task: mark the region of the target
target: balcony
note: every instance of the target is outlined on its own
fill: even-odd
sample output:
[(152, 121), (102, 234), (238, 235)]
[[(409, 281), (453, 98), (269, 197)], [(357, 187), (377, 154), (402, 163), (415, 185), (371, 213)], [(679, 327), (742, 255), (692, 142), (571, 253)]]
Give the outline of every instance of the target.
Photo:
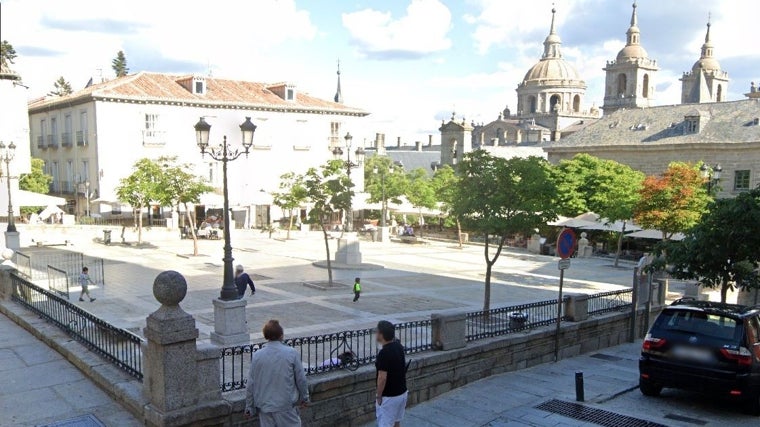
[(37, 136), (37, 148), (43, 150), (47, 149), (47, 145), (45, 143), (44, 137), (40, 135), (41, 136)]
[(58, 181), (57, 190), (62, 193), (74, 193), (76, 188), (76, 184), (71, 181)]
[(86, 132), (82, 131), (77, 131), (76, 134), (76, 142), (77, 146), (83, 146), (87, 145), (86, 134)]
[(166, 131), (147, 130), (143, 130), (143, 146), (162, 146), (166, 144)]
[(65, 132), (61, 134), (61, 145), (64, 147), (72, 147), (72, 134), (69, 132)]
[(49, 134), (51, 135), (47, 135), (47, 144), (48, 148), (58, 148), (58, 142), (57, 135), (53, 134)]

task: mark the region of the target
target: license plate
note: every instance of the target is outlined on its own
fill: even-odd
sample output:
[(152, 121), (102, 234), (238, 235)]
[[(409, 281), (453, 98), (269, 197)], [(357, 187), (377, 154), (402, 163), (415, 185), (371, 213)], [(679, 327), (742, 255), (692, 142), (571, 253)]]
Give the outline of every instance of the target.
[(671, 354), (676, 358), (693, 361), (704, 362), (708, 362), (713, 359), (713, 355), (709, 350), (697, 348), (678, 346), (680, 347), (675, 347), (671, 350)]

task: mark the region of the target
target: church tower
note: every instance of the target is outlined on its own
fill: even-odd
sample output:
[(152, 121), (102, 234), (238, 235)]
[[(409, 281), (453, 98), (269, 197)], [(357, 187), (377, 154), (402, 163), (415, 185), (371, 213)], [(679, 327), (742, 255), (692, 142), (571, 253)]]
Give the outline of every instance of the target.
[(441, 134), (441, 154), (440, 165), (455, 165), (462, 160), (463, 155), (472, 151), (472, 135), (473, 127), (467, 123), (464, 117), (460, 120), (456, 119), (456, 114), (452, 113), (451, 119), (447, 122), (442, 122), (441, 126), (439, 130)]
[(626, 45), (618, 54), (616, 60), (608, 61), (604, 70), (606, 74), (606, 83), (603, 110), (607, 114), (621, 108), (641, 108), (648, 107), (652, 104), (654, 97), (654, 77), (658, 69), (656, 61), (649, 58), (647, 53), (641, 44), (637, 13), (637, 5), (634, 1), (629, 30), (626, 32), (627, 38)]
[(701, 48), (701, 54), (700, 58), (693, 66), (691, 72), (685, 72), (680, 80), (682, 81), (682, 95), (681, 100), (682, 104), (695, 103), (721, 102), (725, 100), (729, 82), (728, 73), (722, 70), (718, 61), (714, 57), (714, 46), (711, 40), (711, 24), (709, 18), (704, 43)]
[(341, 88), (341, 82), (340, 75), (341, 77), (340, 65), (340, 61), (338, 61), (337, 70), (337, 88), (336, 92), (334, 96), (334, 102), (343, 104), (343, 98)]

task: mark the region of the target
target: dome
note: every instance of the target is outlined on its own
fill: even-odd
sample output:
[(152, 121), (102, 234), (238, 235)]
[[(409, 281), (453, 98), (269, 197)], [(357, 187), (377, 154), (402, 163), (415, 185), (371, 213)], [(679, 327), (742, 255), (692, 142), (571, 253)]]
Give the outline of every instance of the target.
[(527, 83), (532, 81), (549, 80), (560, 80), (581, 81), (580, 75), (572, 64), (560, 58), (548, 58), (540, 61), (530, 68), (524, 78), (523, 83)]
[(702, 58), (695, 62), (692, 68), (692, 72), (699, 72), (700, 68), (706, 71), (720, 71), (721, 67), (719, 62), (716, 58), (708, 57), (706, 58)]
[(617, 57), (617, 61), (623, 61), (627, 59), (643, 58), (647, 58), (648, 54), (644, 48), (640, 45), (627, 45), (618, 53)]

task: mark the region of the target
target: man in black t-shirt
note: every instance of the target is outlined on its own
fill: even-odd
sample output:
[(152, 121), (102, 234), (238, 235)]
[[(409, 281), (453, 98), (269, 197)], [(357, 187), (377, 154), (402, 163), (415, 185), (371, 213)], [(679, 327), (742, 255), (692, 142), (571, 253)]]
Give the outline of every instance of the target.
[(406, 385), (406, 368), (404, 348), (395, 338), (395, 328), (393, 324), (387, 321), (380, 321), (377, 326), (376, 340), (383, 348), (378, 352), (375, 365), (377, 373), (376, 408), (378, 427), (399, 427), (404, 415), (408, 395)]

